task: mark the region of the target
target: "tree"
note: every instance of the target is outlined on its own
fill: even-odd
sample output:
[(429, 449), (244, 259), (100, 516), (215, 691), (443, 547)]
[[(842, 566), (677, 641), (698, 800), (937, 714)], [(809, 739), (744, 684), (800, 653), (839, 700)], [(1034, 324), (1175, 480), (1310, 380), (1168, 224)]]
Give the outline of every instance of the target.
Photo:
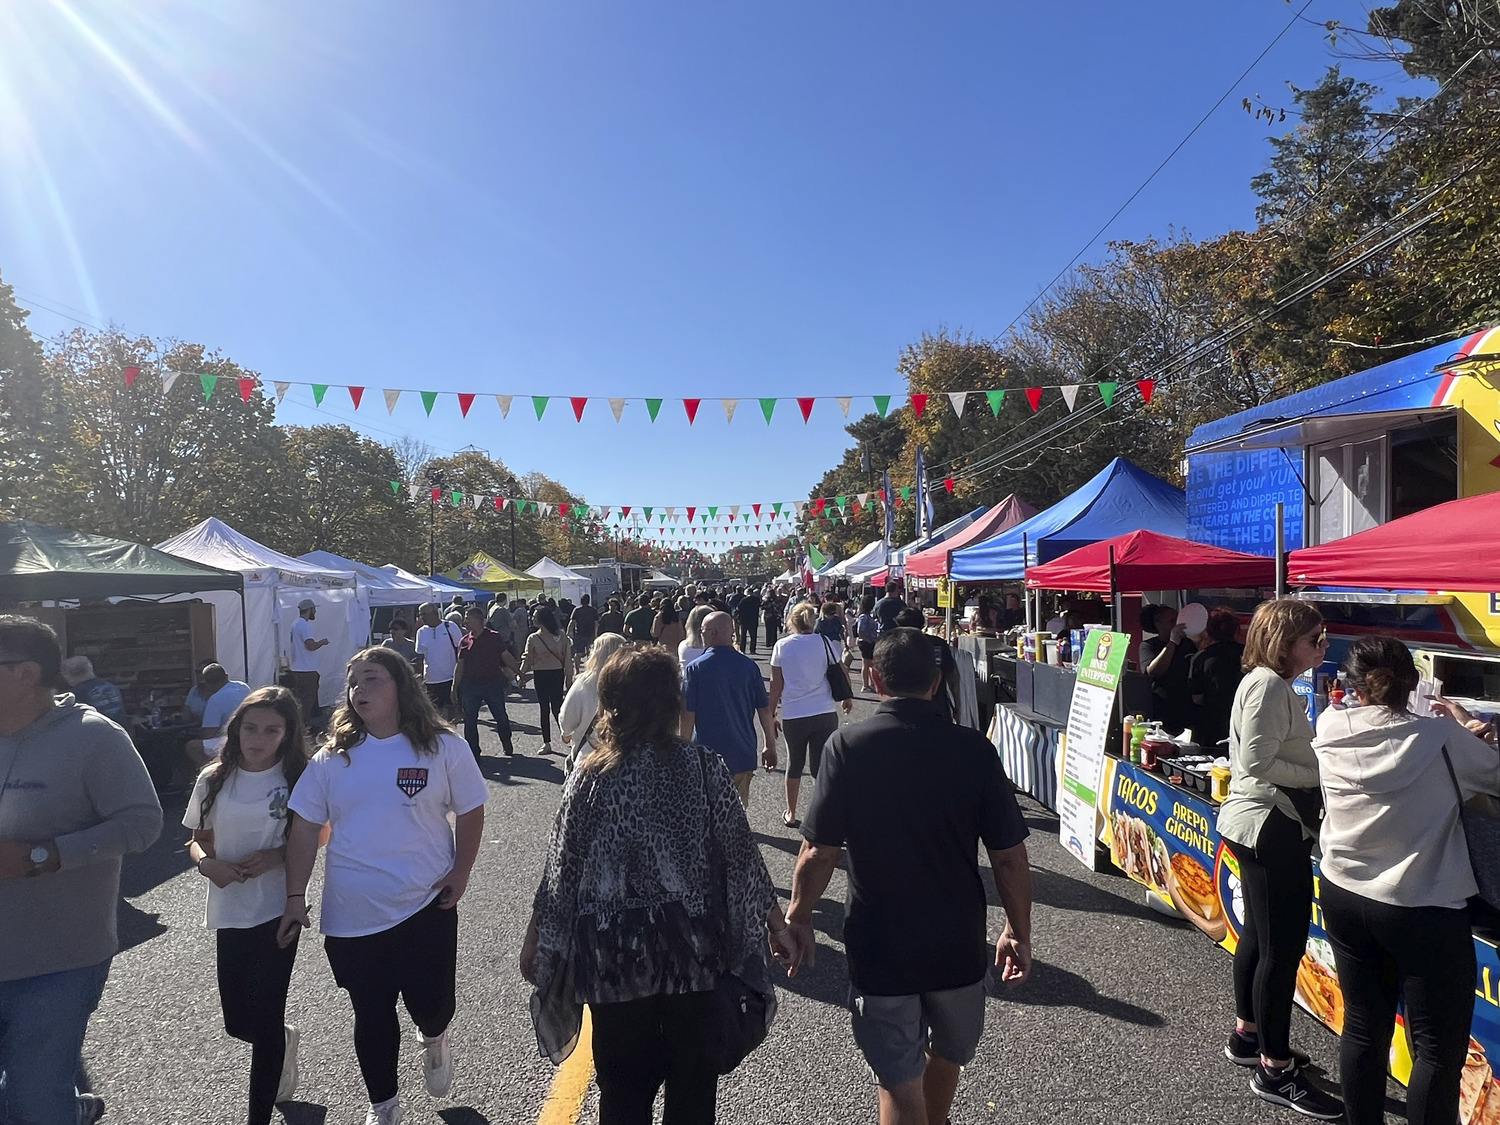
[(295, 556), (311, 550), (322, 550), (378, 565), (397, 557), (404, 563), (415, 561), (408, 545), (423, 539), (417, 511), (404, 494), (395, 495), (388, 482), (399, 479), (399, 467), (395, 450), (341, 425), (322, 425), (310, 428), (290, 427), (283, 429), (286, 477), (282, 523), (275, 547)]
[(42, 349), (25, 324), (29, 314), (15, 303), (13, 289), (0, 278), (0, 518), (20, 516), (35, 518), (46, 516), (45, 496), (50, 491), (65, 427), (61, 388), (45, 364)]

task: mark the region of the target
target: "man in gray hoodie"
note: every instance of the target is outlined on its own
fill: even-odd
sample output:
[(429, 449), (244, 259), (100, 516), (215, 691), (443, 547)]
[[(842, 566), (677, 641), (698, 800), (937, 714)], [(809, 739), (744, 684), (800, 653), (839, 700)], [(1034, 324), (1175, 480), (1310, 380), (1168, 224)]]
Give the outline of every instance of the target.
[(52, 629), (32, 618), (0, 614), (0, 1072), (9, 1119), (27, 1122), (93, 1122), (103, 1111), (100, 1099), (75, 1094), (74, 1080), (89, 1018), (98, 1004), (117, 945), (116, 918), (122, 855), (150, 847), (161, 830), (162, 812), (144, 763), (122, 729), (69, 694), (54, 696), (62, 657)]

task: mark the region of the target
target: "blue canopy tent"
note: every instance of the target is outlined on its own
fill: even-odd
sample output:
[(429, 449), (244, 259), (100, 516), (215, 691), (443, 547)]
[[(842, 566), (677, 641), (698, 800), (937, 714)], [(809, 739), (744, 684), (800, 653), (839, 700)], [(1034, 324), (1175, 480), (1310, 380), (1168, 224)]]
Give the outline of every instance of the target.
[(1186, 535), (1186, 499), (1183, 491), (1133, 465), (1125, 458), (1116, 458), (1077, 491), (1051, 507), (991, 539), (953, 552), (951, 576), (957, 582), (1011, 581), (1023, 579), (1027, 567), (1051, 560), (1080, 547), (1132, 531), (1146, 530), (1181, 538)]
[(988, 506), (981, 506), (955, 519), (933, 531), (928, 535), (908, 543), (892, 551), (889, 562), (892, 567), (903, 567), (907, 557), (942, 542), (968, 527), (988, 510)]

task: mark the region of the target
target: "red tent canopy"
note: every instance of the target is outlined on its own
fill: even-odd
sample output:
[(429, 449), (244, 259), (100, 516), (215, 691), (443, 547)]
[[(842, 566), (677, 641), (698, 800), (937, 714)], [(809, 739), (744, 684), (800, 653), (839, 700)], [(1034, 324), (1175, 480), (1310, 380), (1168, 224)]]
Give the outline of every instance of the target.
[(1500, 492), (1445, 503), (1324, 545), (1291, 551), (1287, 578), (1290, 585), (1458, 592), (1500, 590)]
[(1114, 549), (1117, 590), (1127, 592), (1205, 588), (1250, 588), (1275, 585), (1275, 564), (1272, 558), (1254, 556), (1143, 530), (1087, 545), (1026, 571), (1027, 588), (1108, 592), (1110, 588), (1110, 548)]
[(904, 563), (905, 573), (908, 577), (934, 578), (948, 574), (948, 557), (950, 552), (975, 543), (982, 542), (1012, 527), (1036, 514), (1036, 510), (1027, 503), (1012, 494), (994, 506), (973, 523), (955, 535), (931, 547), (908, 556)]

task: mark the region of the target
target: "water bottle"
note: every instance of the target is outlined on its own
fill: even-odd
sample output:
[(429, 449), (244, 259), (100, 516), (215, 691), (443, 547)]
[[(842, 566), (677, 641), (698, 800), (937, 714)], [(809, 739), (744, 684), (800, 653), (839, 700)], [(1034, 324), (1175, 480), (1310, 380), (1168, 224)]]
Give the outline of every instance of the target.
[(160, 729), (162, 725), (162, 710), (156, 695), (153, 689), (148, 698), (149, 718), (149, 725), (154, 729)]

